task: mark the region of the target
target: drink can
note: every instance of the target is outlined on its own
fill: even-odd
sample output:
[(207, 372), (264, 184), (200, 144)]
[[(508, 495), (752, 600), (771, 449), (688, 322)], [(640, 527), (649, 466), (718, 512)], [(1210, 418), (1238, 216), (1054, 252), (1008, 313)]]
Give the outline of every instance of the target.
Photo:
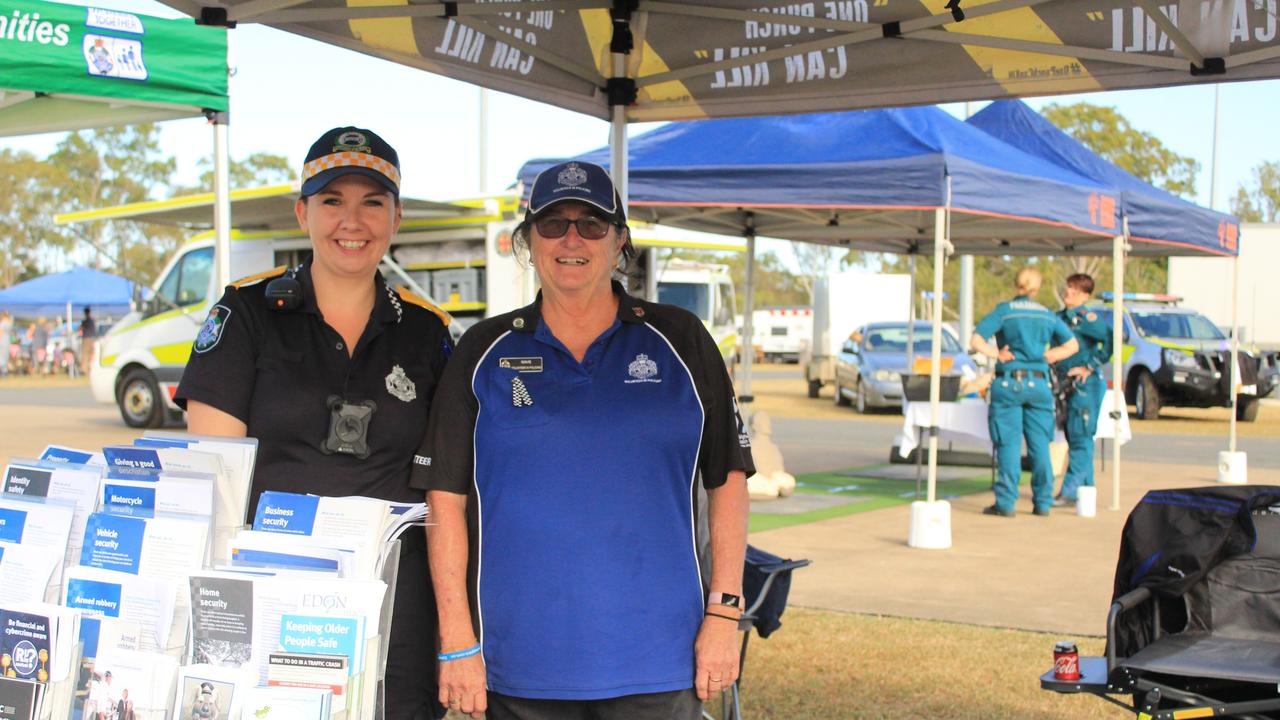
[(1080, 679), (1078, 647), (1074, 641), (1060, 641), (1055, 644), (1054, 651), (1054, 677), (1058, 680), (1071, 681)]

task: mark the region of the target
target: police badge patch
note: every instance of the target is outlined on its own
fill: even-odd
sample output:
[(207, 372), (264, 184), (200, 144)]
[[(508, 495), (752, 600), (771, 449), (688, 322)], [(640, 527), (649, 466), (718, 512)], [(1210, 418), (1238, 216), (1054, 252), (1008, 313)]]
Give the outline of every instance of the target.
[(416, 386), (407, 376), (401, 366), (395, 365), (385, 379), (387, 392), (396, 398), (406, 403), (413, 401), (416, 397)]
[(204, 353), (214, 348), (219, 341), (231, 314), (230, 309), (223, 305), (218, 304), (211, 309), (194, 342), (193, 350), (198, 353)]

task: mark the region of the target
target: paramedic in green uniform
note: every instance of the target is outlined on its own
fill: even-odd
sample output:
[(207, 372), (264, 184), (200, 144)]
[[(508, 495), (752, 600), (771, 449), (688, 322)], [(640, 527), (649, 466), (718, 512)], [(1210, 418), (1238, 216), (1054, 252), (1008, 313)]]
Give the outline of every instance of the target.
[(1094, 282), (1090, 275), (1079, 273), (1067, 278), (1063, 299), (1065, 307), (1058, 315), (1071, 329), (1079, 345), (1078, 351), (1054, 367), (1060, 382), (1070, 384), (1064, 428), (1069, 447), (1068, 467), (1055, 506), (1065, 506), (1076, 502), (1077, 487), (1094, 485), (1093, 466), (1094, 437), (1106, 386), (1098, 371), (1110, 359), (1112, 352), (1112, 333), (1106, 321), (1095, 311), (1084, 306), (1094, 290)]
[(1032, 488), (1035, 515), (1048, 515), (1053, 501), (1053, 478), (1049, 449), (1054, 423), (1054, 403), (1049, 376), (1049, 365), (1075, 354), (1079, 346), (1067, 325), (1052, 312), (1032, 299), (1040, 288), (1042, 280), (1039, 271), (1024, 267), (1015, 277), (1017, 297), (999, 305), (977, 324), (970, 344), (975, 351), (998, 361), (991, 389), (988, 425), (998, 462), (998, 477), (995, 487), (995, 504), (983, 510), (984, 514), (1013, 517), (1021, 472), (1021, 440), (1025, 437), (1032, 464)]

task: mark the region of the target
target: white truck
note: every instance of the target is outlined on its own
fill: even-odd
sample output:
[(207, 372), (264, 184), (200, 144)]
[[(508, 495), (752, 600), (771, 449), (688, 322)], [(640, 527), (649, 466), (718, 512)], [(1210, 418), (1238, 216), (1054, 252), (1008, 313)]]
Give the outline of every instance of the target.
[(905, 274), (884, 274), (861, 271), (848, 271), (817, 277), (814, 289), (811, 343), (799, 353), (810, 398), (817, 398), (823, 386), (835, 381), (835, 359), (843, 343), (855, 329), (867, 323), (883, 321), (907, 321), (910, 311), (911, 277)]
[(732, 368), (732, 359), (737, 352), (738, 336), (734, 320), (735, 304), (734, 286), (727, 265), (699, 262), (675, 258), (660, 262), (657, 271), (657, 301), (682, 307), (698, 316), (711, 334), (728, 365)]
[[(531, 302), (537, 292), (535, 273), (516, 259), (510, 238), (519, 218), (519, 197), (508, 195), (443, 203), (402, 197), (404, 220), (381, 269), (389, 281), (430, 299), (456, 318), (451, 327), (457, 333), (479, 319), (506, 312)], [(175, 252), (152, 285), (152, 296), (115, 324), (96, 346), (89, 381), (96, 401), (117, 404), (124, 422), (132, 427), (154, 427), (181, 419), (182, 411), (172, 401), (191, 351), (192, 343), (210, 308), (222, 293), (214, 284), (212, 231), (197, 232)], [(310, 252), (310, 241), (297, 227), (292, 208), (300, 188), (296, 183), (232, 191), (231, 277), (246, 277), (283, 265), (295, 266)], [(162, 201), (116, 206), (60, 215), (54, 220), (63, 223), (124, 219), (197, 228), (211, 223), (211, 193)], [(726, 269), (673, 267), (659, 286), (660, 295), (713, 298), (701, 315), (711, 328), (723, 326), (720, 315), (725, 292), (732, 317), (733, 288)], [(642, 254), (667, 245), (729, 251), (742, 246), (741, 240), (720, 237), (719, 242), (669, 239), (670, 233), (636, 226), (633, 240)], [(716, 338), (733, 351), (737, 338), (731, 331)]]
[(753, 315), (753, 346), (756, 360), (762, 362), (798, 362), (802, 350), (811, 345), (813, 326), (813, 310), (809, 307), (774, 307), (754, 310)]

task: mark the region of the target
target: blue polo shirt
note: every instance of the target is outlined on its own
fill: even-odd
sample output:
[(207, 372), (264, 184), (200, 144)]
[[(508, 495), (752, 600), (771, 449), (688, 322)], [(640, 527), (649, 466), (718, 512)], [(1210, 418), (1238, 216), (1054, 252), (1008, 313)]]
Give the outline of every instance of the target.
[(616, 319), (578, 362), (540, 320), (540, 303), (481, 322), (468, 331), (446, 370), (433, 405), (430, 427), (411, 480), (415, 487), (470, 495), (472, 602), (492, 691), (521, 698), (598, 699), (692, 688), (695, 638), (705, 612), (696, 536), (696, 482), (712, 489), (724, 483), (730, 470), (753, 472), (747, 434), (738, 413), (730, 379), (715, 343), (696, 317), (678, 308), (634, 300), (615, 285), (620, 307)]
[(1071, 329), (1056, 315), (1042, 305), (1028, 298), (1020, 296), (1014, 299), (1001, 303), (975, 326), (975, 332), (985, 338), (995, 337), (998, 348), (1008, 347), (1015, 357), (1014, 361), (998, 363), (997, 372), (1016, 370), (1029, 370), (1047, 372), (1048, 366), (1043, 357), (1044, 353), (1049, 347), (1063, 344), (1073, 337)]

